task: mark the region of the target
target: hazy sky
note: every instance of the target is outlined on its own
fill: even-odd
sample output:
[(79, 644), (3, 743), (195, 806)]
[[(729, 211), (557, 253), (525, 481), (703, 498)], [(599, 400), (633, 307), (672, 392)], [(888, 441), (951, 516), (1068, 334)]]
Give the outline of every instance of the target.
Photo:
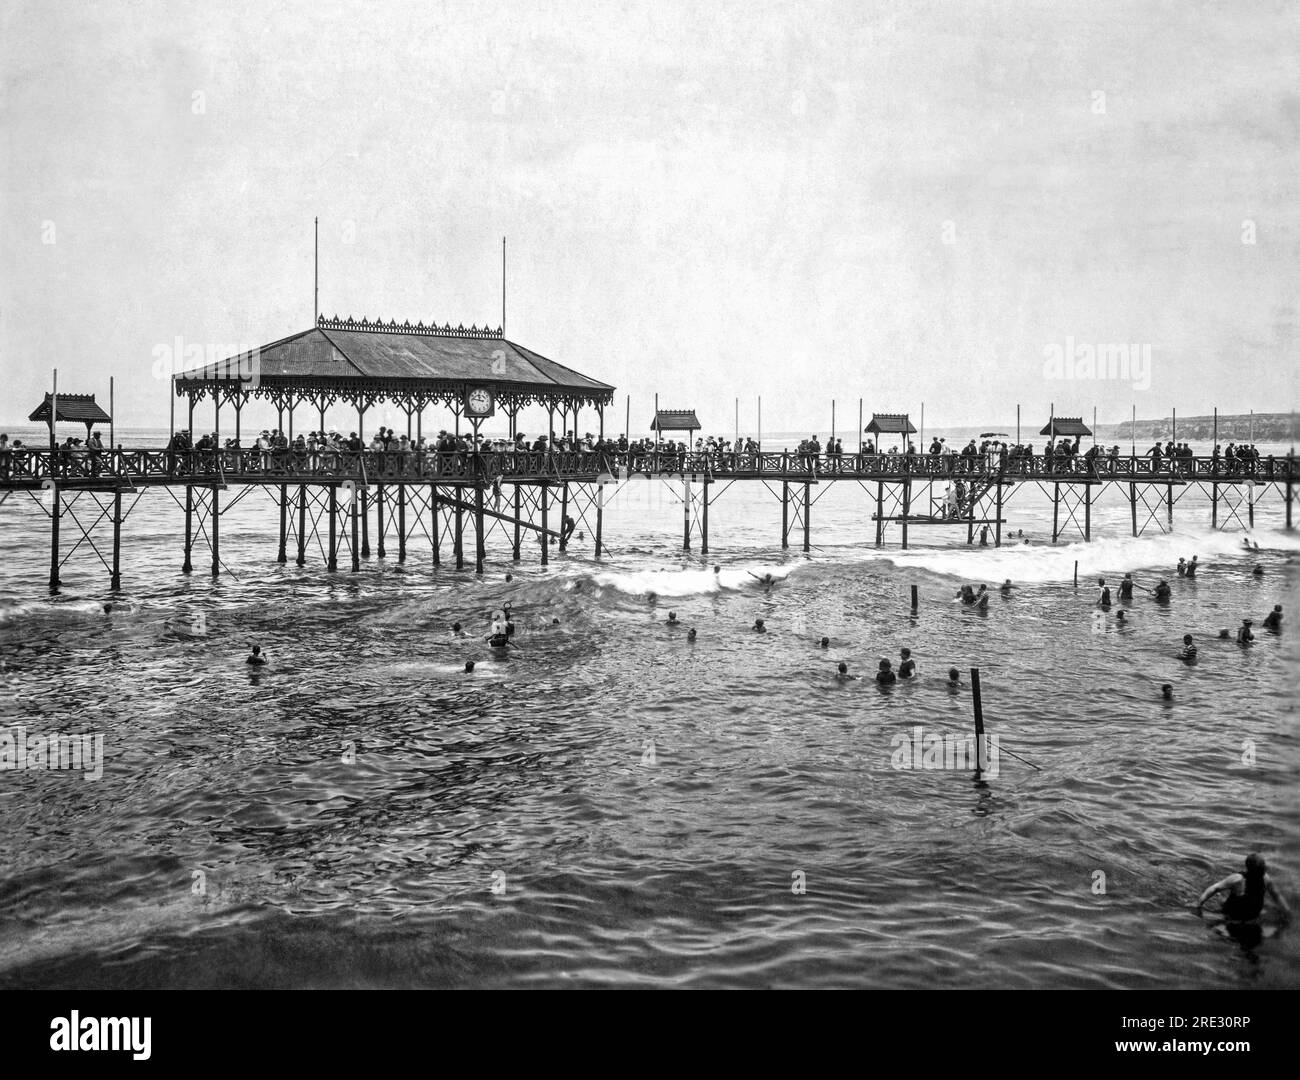
[[(114, 374), (120, 424), (167, 424), (167, 387), (152, 374), (158, 346), (265, 344), (312, 324), (312, 216), (321, 217), (320, 296), (324, 314), (499, 324), (501, 236), (509, 236), (508, 338), (617, 387), (615, 416), (631, 393), (634, 430), (644, 430), (653, 406), (697, 408), (707, 429), (730, 431), (738, 395), (745, 429), (762, 394), (764, 429), (828, 430), (835, 397), (841, 433), (856, 427), (856, 410), (926, 412), (926, 429), (965, 424), (1045, 421), (1050, 407), (1107, 421), (1181, 413), (1283, 411), (1296, 406), (1297, 291), (1300, 275), (1300, 17), (1284, 3), (801, 3), (495, 4), (485, 3), (2, 3), (0, 7), (0, 367), (6, 424), (33, 409), (57, 365), (61, 390), (106, 392)], [(1150, 377), (1064, 379), (1046, 365), (1071, 344), (1149, 346)]]

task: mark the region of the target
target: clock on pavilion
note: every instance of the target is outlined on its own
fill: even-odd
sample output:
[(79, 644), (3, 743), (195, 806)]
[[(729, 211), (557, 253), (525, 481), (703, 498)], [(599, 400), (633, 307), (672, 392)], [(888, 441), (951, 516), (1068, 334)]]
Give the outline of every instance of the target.
[(490, 388), (481, 386), (468, 388), (465, 395), (464, 402), (466, 416), (472, 419), (483, 419), (493, 415), (495, 408), (495, 398)]

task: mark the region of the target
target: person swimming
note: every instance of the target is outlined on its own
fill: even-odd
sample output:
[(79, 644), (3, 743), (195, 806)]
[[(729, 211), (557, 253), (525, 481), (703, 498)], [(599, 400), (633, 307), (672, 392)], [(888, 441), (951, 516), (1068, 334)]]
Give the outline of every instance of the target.
[(1187, 567), (1185, 558), (1179, 558), (1176, 570), (1178, 577), (1186, 577)]
[(820, 639), (820, 648), (826, 649), (829, 647), (830, 641), (828, 637), (824, 636)]
[(1000, 587), (1000, 592), (1004, 595), (1010, 594), (1014, 587), (1012, 584), (1011, 579), (1006, 579)]
[(1187, 564), (1186, 569), (1186, 578), (1195, 578), (1198, 561), (1198, 556), (1194, 555)]
[(692, 627), (688, 629), (687, 636), (687, 642), (694, 642), (697, 638), (697, 632), (696, 628)]
[(1218, 633), (1218, 638), (1222, 640), (1228, 640), (1231, 636), (1231, 631), (1227, 628), (1221, 628)]
[(475, 669), (475, 661), (471, 660), (466, 660), (464, 668), (464, 673), (472, 673)]
[(1166, 683), (1161, 686), (1162, 698), (1167, 701), (1173, 700), (1173, 688), (1172, 684)]
[(1132, 600), (1134, 584), (1131, 573), (1126, 573), (1119, 586), (1119, 597), (1121, 601), (1128, 600)]
[(1236, 636), (1236, 640), (1239, 645), (1249, 645), (1255, 640), (1251, 628), (1253, 624), (1250, 619), (1244, 619), (1241, 626), (1237, 631)]
[(959, 669), (955, 667), (951, 667), (948, 672), (948, 680), (947, 684), (951, 687), (960, 686), (960, 673)]
[(846, 662), (840, 661), (837, 666), (837, 673), (836, 677), (838, 681), (847, 681), (857, 679), (856, 675), (849, 674), (848, 670), (848, 666)]
[(1210, 898), (1220, 893), (1227, 893), (1221, 909), (1221, 915), (1226, 922), (1246, 922), (1256, 920), (1262, 915), (1266, 898), (1271, 898), (1280, 910), (1283, 922), (1289, 922), (1290, 912), (1285, 899), (1268, 876), (1266, 860), (1257, 853), (1252, 853), (1245, 858), (1244, 873), (1234, 873), (1206, 888), (1198, 899), (1195, 909), (1198, 916)]
[(1167, 582), (1162, 578), (1153, 591), (1154, 598), (1158, 601), (1169, 601), (1171, 594), (1171, 589)]
[(975, 598), (974, 603), (977, 609), (981, 611), (987, 611), (989, 600), (989, 595), (986, 584), (981, 584), (979, 591)]
[(505, 576), (505, 581), (508, 583), (513, 581), (513, 575), (514, 574), (507, 572)]
[(453, 636), (460, 637), (466, 637), (460, 622), (454, 622), (452, 628)]
[(881, 659), (879, 663), (879, 669), (875, 677), (875, 681), (880, 685), (892, 685), (897, 681), (897, 677), (893, 671), (891, 662), (887, 659)]
[(1105, 578), (1099, 578), (1098, 582), (1099, 596), (1097, 602), (1097, 606), (1103, 609), (1109, 609), (1112, 605), (1110, 589), (1106, 585)]
[(1243, 534), (1242, 542), (1244, 549), (1254, 551), (1260, 551), (1258, 542), (1252, 540), (1249, 535)]
[(1282, 607), (1280, 604), (1274, 606), (1272, 611), (1263, 620), (1262, 625), (1265, 629), (1276, 632), (1280, 630), (1282, 618)]
[(1197, 656), (1197, 649), (1192, 634), (1185, 634), (1183, 638), (1183, 647), (1180, 654), (1181, 658), (1186, 661), (1194, 661)]
[(758, 617), (753, 625), (753, 630), (760, 633), (766, 631), (764, 620)]
[(1255, 576), (1263, 576), (1265, 572), (1262, 564), (1255, 564), (1252, 570), (1252, 574)]
[(678, 620), (675, 611), (670, 611), (666, 623), (671, 626), (678, 626), (682, 625)]
[(263, 665), (268, 662), (266, 656), (259, 645), (253, 644), (251, 653), (246, 659), (246, 663), (252, 665)]
[(906, 679), (914, 676), (916, 667), (915, 661), (911, 659), (910, 649), (906, 648), (902, 648), (900, 652), (900, 665), (898, 671), (898, 677)]
[(1126, 626), (1128, 623), (1126, 612), (1122, 609), (1117, 612), (1116, 617), (1117, 624), (1120, 626)]

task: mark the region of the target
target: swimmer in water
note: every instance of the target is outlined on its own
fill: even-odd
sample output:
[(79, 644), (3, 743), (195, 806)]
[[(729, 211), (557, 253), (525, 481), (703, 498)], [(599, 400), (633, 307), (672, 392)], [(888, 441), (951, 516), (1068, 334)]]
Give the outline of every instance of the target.
[(820, 639), (820, 647), (826, 650), (829, 646), (829, 638), (824, 636)]
[(557, 617), (553, 617), (551, 623), (551, 627), (557, 627), (560, 625), (560, 621)]
[(697, 637), (697, 630), (693, 627), (688, 629), (687, 638), (687, 642), (694, 642)]
[(460, 637), (466, 637), (460, 622), (455, 622), (452, 627), (453, 636)]
[(513, 581), (513, 575), (514, 574), (507, 572), (505, 576), (505, 581), (508, 583)]
[(900, 666), (898, 672), (899, 677), (905, 679), (913, 677), (915, 673), (916, 666), (915, 661), (911, 659), (910, 649), (906, 648), (902, 648), (900, 652)]
[(1185, 634), (1183, 638), (1183, 647), (1180, 654), (1181, 659), (1187, 662), (1195, 661), (1197, 654), (1197, 649), (1192, 634)]
[(1258, 919), (1263, 911), (1265, 900), (1270, 897), (1279, 909), (1283, 923), (1290, 921), (1290, 910), (1284, 898), (1268, 876), (1266, 862), (1257, 852), (1246, 856), (1244, 873), (1234, 873), (1208, 887), (1199, 897), (1195, 909), (1198, 916), (1210, 898), (1220, 893), (1228, 893), (1220, 911), (1226, 922), (1246, 922)]
[(1099, 578), (1098, 581), (1099, 594), (1097, 606), (1103, 609), (1109, 609), (1112, 605), (1110, 589), (1106, 585), (1105, 578)]
[(1253, 624), (1250, 619), (1244, 619), (1241, 626), (1236, 633), (1236, 640), (1239, 645), (1249, 645), (1255, 640), (1251, 628)]
[(649, 591), (647, 594), (647, 598), (648, 602), (652, 605), (656, 603), (657, 599), (657, 594), (653, 591)]
[(1258, 543), (1254, 541), (1247, 535), (1243, 535), (1242, 543), (1244, 548), (1247, 550), (1259, 551), (1259, 547)]
[(969, 585), (963, 585), (960, 590), (959, 595), (962, 603), (967, 605), (974, 604), (976, 599), (973, 587)]
[(1169, 601), (1171, 594), (1171, 589), (1165, 580), (1161, 579), (1153, 591), (1154, 598), (1158, 601)]
[(1121, 601), (1131, 600), (1133, 596), (1133, 590), (1134, 584), (1131, 573), (1126, 573), (1119, 586), (1119, 597)]
[(984, 611), (988, 611), (989, 595), (987, 591), (987, 586), (982, 584), (976, 597), (974, 602), (977, 610)]
[(670, 611), (667, 620), (667, 625), (674, 626), (678, 626), (682, 625), (678, 620), (675, 612)]
[(1275, 605), (1273, 609), (1264, 619), (1262, 624), (1264, 628), (1275, 633), (1280, 630), (1282, 618), (1282, 605)]
[(1186, 560), (1183, 558), (1179, 558), (1176, 570), (1178, 577), (1186, 577)]
[(880, 685), (892, 685), (898, 680), (892, 669), (891, 662), (887, 659), (881, 659), (879, 663), (879, 669), (875, 677), (876, 682)]
[(1264, 567), (1260, 564), (1256, 564), (1252, 570), (1252, 574), (1256, 576), (1264, 576)]
[(1127, 617), (1125, 611), (1121, 609), (1116, 616), (1117, 624), (1122, 627), (1127, 625)]
[(1010, 594), (1014, 588), (1010, 579), (1006, 579), (1000, 587), (1000, 592), (1004, 595)]
[(1199, 556), (1193, 555), (1186, 568), (1186, 578), (1195, 578)]
[(472, 673), (475, 669), (475, 661), (471, 660), (467, 660), (465, 663), (464, 670), (465, 673)]
[(111, 603), (105, 603), (103, 606), (104, 613), (111, 613), (112, 609)]
[(246, 659), (246, 663), (252, 665), (263, 665), (267, 663), (267, 657), (262, 652), (260, 645), (253, 645), (251, 653)]
[(955, 667), (951, 667), (948, 672), (948, 677), (947, 686), (954, 687), (960, 686), (960, 671)]
[(757, 632), (765, 632), (765, 626), (763, 618), (757, 618), (753, 626), (753, 630)]
[(836, 677), (838, 681), (848, 681), (857, 679), (857, 675), (852, 675), (848, 673), (848, 667), (846, 662), (840, 661), (837, 667), (837, 673)]
[(1167, 701), (1173, 700), (1173, 689), (1172, 684), (1167, 683), (1162, 685), (1162, 698)]
[(1222, 640), (1228, 640), (1230, 637), (1230, 630), (1226, 628), (1219, 629), (1218, 638)]

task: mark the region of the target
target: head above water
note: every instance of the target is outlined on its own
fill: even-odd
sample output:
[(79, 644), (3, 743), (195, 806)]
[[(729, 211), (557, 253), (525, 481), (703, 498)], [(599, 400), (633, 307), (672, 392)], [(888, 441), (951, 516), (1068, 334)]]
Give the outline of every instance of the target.
[(1185, 634), (1183, 638), (1184, 644), (1188, 645), (1192, 644), (1193, 640), (1193, 636), (1190, 634)]
[(260, 655), (261, 651), (260, 645), (253, 644), (252, 649), (252, 654), (255, 656)]
[(667, 622), (677, 622), (677, 617), (675, 611), (669, 611)]
[(820, 640), (820, 647), (824, 649), (829, 647), (829, 637), (823, 636)]
[(910, 657), (911, 653), (909, 648), (903, 648), (900, 650), (900, 654), (903, 659), (906, 659)]
[(891, 661), (887, 659), (881, 659), (879, 662), (879, 669), (883, 671), (891, 669), (892, 665)]
[(847, 663), (842, 661), (838, 663), (837, 669), (839, 674), (846, 674), (848, 669)]
[(1162, 696), (1166, 699), (1172, 698), (1173, 690), (1172, 684), (1166, 683), (1161, 686)]
[(960, 671), (955, 667), (951, 667), (948, 672), (948, 679), (950, 683), (957, 683), (960, 679)]
[(457, 632), (461, 630), (462, 626), (460, 622), (454, 622), (452, 629)]
[(754, 630), (761, 630), (765, 629), (765, 624), (763, 618), (757, 618), (753, 626)]
[(465, 663), (464, 670), (465, 673), (472, 673), (475, 668), (475, 661), (471, 660), (467, 660)]
[(693, 627), (688, 630), (687, 639), (689, 641), (694, 641), (697, 636), (697, 630)]
[(1253, 852), (1246, 857), (1245, 862), (1245, 868), (1246, 876), (1261, 876), (1267, 871), (1267, 865), (1265, 860), (1258, 852)]

